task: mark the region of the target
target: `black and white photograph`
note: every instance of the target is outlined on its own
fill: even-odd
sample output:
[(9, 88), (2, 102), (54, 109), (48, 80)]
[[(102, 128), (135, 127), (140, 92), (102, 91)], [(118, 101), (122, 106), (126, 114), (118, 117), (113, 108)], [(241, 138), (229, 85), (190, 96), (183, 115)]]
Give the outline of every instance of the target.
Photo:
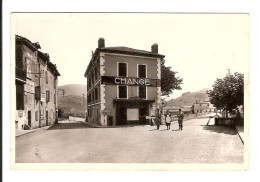
[(11, 13), (11, 56), (13, 63), (11, 67), (12, 110), (11, 137), (11, 165), (13, 169), (48, 169), (54, 164), (56, 170), (65, 163), (66, 169), (76, 169), (75, 164), (80, 164), (80, 169), (126, 170), (131, 169), (162, 170), (247, 170), (249, 163), (249, 55), (249, 14), (242, 13), (105, 13)]

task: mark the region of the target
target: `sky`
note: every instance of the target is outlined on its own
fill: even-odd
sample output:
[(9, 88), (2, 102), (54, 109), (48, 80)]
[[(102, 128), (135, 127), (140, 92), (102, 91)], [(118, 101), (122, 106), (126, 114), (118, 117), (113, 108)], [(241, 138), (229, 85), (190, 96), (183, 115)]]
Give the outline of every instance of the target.
[(184, 14), (162, 13), (101, 13), (97, 14), (93, 13), (36, 13), (32, 14), (26, 13), (13, 13), (11, 17), (12, 19), (12, 32), (18, 35), (25, 37), (31, 41), (40, 43), (42, 52), (49, 53), (51, 62), (55, 63), (61, 75), (59, 78), (59, 85), (74, 84), (86, 84), (86, 79), (84, 74), (91, 57), (91, 52), (97, 48), (99, 38), (104, 37), (106, 47), (122, 46), (151, 51), (152, 43), (157, 43), (159, 47), (159, 54), (165, 55), (166, 66), (171, 66), (173, 71), (177, 71), (180, 78), (183, 78), (182, 90), (173, 92), (168, 99), (178, 97), (183, 93), (190, 91), (197, 91), (206, 88), (211, 88), (216, 79), (225, 77), (229, 68), (231, 73), (238, 72), (245, 74), (246, 79), (249, 75), (249, 18), (248, 14)]

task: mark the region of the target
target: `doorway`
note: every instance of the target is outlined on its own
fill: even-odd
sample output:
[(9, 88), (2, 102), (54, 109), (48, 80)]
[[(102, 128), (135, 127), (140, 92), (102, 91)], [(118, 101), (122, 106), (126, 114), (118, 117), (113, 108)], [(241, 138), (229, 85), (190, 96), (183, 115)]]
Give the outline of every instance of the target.
[(48, 126), (48, 111), (46, 111), (46, 126)]
[(146, 108), (139, 108), (139, 120), (140, 124), (147, 124), (146, 121), (146, 114), (147, 116)]
[(117, 125), (126, 125), (127, 123), (127, 109), (123, 107), (121, 107), (117, 109)]
[(28, 111), (28, 124), (30, 127), (31, 129), (31, 111)]

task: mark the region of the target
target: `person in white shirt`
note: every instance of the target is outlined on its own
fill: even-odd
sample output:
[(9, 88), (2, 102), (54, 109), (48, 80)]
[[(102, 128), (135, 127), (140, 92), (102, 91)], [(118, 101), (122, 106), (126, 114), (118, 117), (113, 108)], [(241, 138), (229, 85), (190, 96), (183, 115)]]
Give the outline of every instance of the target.
[(170, 129), (171, 121), (171, 112), (170, 114), (169, 110), (167, 110), (165, 116), (165, 121), (167, 128), (167, 130)]

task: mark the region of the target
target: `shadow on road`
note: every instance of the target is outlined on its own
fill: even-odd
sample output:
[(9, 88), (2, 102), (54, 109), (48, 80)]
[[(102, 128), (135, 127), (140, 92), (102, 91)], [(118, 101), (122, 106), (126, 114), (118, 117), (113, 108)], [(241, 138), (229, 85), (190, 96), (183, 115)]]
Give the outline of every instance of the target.
[(235, 129), (235, 128), (227, 126), (222, 126), (208, 125), (209, 126), (205, 125), (200, 125), (203, 126), (203, 130), (208, 130), (212, 132), (222, 133), (232, 135), (236, 135), (237, 133)]
[(91, 128), (85, 124), (81, 122), (72, 122), (70, 123), (57, 123), (53, 125), (49, 128), (48, 129), (48, 130), (52, 130), (67, 129), (78, 129)]

